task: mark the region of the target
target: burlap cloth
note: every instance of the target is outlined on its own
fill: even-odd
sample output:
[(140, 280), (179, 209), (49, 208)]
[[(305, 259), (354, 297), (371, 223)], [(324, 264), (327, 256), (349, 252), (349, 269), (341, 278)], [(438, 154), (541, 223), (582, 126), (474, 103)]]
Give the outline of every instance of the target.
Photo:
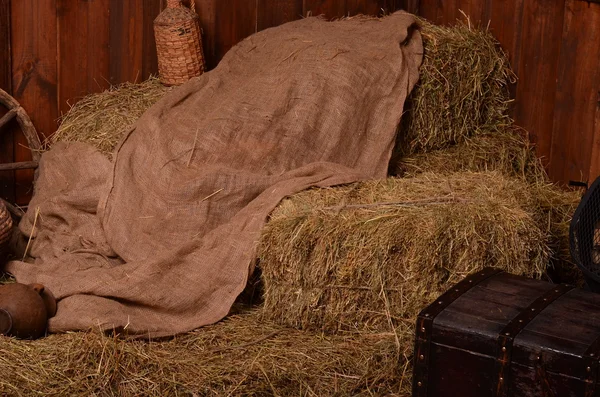
[(97, 328), (125, 330), (134, 335), (154, 337), (172, 335), (215, 322), (226, 316), (237, 296), (242, 292), (253, 269), (257, 242), (270, 212), (285, 197), (312, 186), (330, 186), (370, 178), (385, 178), (405, 100), (417, 80), (423, 51), (420, 33), (414, 30), (414, 16), (400, 12), (380, 20), (361, 18), (332, 22), (308, 18), (256, 33), (230, 50), (215, 70), (196, 78), (169, 93), (142, 116), (117, 148), (114, 165), (86, 144), (59, 144), (42, 156), (33, 198), (19, 227), (25, 239), (33, 235), (29, 249), (30, 261), (11, 261), (6, 268), (21, 283), (41, 282), (59, 298), (57, 315), (48, 323), (51, 332)]

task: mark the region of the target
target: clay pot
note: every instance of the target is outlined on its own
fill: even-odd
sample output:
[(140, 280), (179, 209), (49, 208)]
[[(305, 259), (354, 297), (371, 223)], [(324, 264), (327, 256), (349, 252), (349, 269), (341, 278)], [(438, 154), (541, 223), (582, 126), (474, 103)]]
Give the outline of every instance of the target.
[(53, 295), (40, 284), (34, 284), (28, 285), (16, 283), (0, 286), (0, 334), (10, 336), (14, 336), (21, 339), (37, 339), (45, 334), (48, 319), (56, 314), (56, 301)]

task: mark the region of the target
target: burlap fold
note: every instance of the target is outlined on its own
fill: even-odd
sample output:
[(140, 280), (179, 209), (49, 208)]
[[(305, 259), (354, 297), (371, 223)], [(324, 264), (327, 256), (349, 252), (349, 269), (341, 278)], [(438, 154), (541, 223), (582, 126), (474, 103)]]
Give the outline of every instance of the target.
[(43, 156), (33, 200), (19, 227), (26, 239), (34, 231), (29, 252), (35, 263), (12, 261), (6, 267), (22, 283), (44, 283), (59, 299), (57, 316), (50, 321), (51, 332), (86, 329), (92, 327), (124, 329), (135, 335), (155, 337), (185, 332), (222, 319), (245, 286), (256, 253), (255, 246), (269, 214), (282, 198), (312, 186), (330, 186), (370, 178), (385, 178), (405, 99), (417, 81), (423, 46), (412, 15), (400, 12), (382, 19), (357, 18), (333, 22), (311, 17), (260, 32), (233, 47), (215, 70), (196, 78), (169, 93), (141, 117), (119, 146), (112, 165), (86, 144), (58, 145)]

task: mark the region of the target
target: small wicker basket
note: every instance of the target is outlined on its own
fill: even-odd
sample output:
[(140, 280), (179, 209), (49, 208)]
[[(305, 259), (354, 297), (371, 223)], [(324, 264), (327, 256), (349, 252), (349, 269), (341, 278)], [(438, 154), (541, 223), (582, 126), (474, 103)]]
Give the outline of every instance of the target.
[(193, 77), (201, 75), (204, 71), (204, 62), (199, 17), (195, 10), (195, 0), (190, 1), (190, 8), (185, 7), (180, 0), (167, 0), (167, 7), (154, 21), (154, 30), (157, 49), (159, 74), (161, 82), (166, 85), (180, 85)]
[(12, 237), (13, 229), (13, 222), (10, 214), (4, 203), (0, 199), (0, 259), (6, 255), (7, 253), (9, 243)]

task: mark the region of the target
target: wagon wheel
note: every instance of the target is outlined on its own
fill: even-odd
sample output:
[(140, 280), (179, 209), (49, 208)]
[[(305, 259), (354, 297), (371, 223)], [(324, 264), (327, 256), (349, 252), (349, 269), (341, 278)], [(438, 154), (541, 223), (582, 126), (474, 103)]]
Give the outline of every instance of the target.
[[(0, 104), (7, 108), (8, 112), (0, 119), (0, 130), (15, 117), (28, 143), (28, 146), (32, 153), (32, 161), (8, 163), (0, 164), (0, 171), (5, 171), (27, 169), (37, 169), (41, 154), (41, 143), (36, 130), (31, 120), (25, 111), (15, 99), (0, 88)], [(5, 200), (0, 198), (10, 212), (17, 217), (21, 217), (23, 212), (19, 209)]]

